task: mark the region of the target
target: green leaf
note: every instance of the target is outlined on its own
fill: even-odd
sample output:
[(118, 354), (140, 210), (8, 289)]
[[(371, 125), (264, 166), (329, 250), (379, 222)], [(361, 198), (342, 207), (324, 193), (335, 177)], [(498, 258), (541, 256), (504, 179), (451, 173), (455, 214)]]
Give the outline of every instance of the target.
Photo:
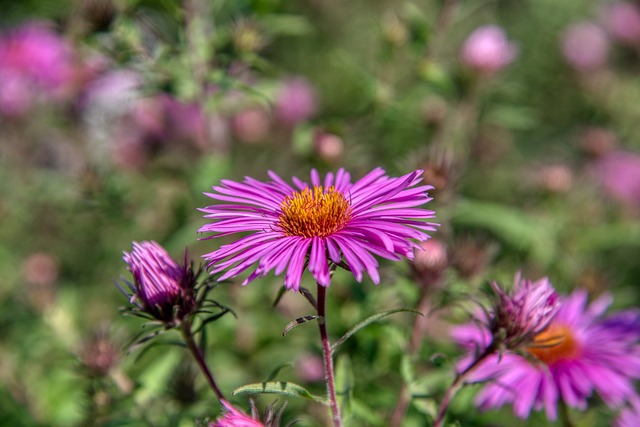
[(287, 362), (277, 366), (271, 372), (268, 376), (266, 380), (266, 382), (270, 382), (274, 380), (279, 373), (285, 368), (289, 368), (293, 367), (293, 363)]
[(403, 312), (407, 312), (417, 314), (423, 316), (425, 315), (421, 312), (413, 309), (399, 308), (382, 312), (371, 316), (359, 323), (344, 335), (332, 345), (331, 350), (332, 354), (334, 353), (338, 346), (345, 342), (349, 338), (360, 330), (372, 323), (380, 320), (392, 314)]
[(353, 399), (353, 390), (355, 382), (351, 360), (348, 355), (342, 355), (336, 360), (335, 367), (335, 382), (337, 403), (346, 425), (352, 424), (347, 422), (352, 416), (351, 410), (352, 410), (351, 404)]
[(313, 395), (303, 387), (294, 383), (282, 381), (271, 381), (266, 382), (250, 384), (240, 387), (233, 391), (232, 395), (257, 394), (275, 394), (290, 397), (299, 397), (315, 401), (327, 405), (328, 403), (326, 398)]

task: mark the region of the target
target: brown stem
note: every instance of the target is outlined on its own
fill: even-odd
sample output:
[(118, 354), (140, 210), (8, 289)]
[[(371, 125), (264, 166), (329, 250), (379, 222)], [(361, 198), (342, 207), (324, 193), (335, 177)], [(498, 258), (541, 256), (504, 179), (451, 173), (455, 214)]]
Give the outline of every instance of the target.
[(342, 427), (342, 422), (337, 402), (335, 388), (335, 382), (333, 368), (333, 362), (331, 348), (328, 336), (326, 324), (326, 312), (325, 308), (326, 296), (326, 288), (318, 283), (317, 288), (317, 309), (319, 330), (323, 349), (323, 358), (325, 374), (325, 379), (327, 386), (327, 392), (329, 397), (334, 427)]
[(188, 321), (182, 324), (182, 331), (185, 342), (188, 348), (195, 359), (200, 369), (205, 376), (212, 390), (220, 401), (225, 400), (222, 392), (219, 388), (206, 362), (202, 351), (195, 341), (191, 331), (191, 325)]
[(489, 356), (495, 353), (497, 347), (492, 343), (466, 368), (460, 373), (456, 377), (454, 381), (446, 391), (440, 404), (433, 427), (442, 427), (448, 408), (453, 398), (458, 391), (464, 384), (466, 377), (474, 370)]

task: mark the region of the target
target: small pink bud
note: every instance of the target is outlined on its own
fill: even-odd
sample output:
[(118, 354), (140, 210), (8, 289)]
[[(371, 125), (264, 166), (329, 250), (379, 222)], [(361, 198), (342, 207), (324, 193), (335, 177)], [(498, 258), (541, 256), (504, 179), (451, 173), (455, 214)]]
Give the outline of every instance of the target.
[(269, 134), (271, 123), (267, 112), (259, 108), (251, 108), (240, 111), (232, 120), (232, 129), (237, 139), (241, 142), (251, 144), (261, 142), (265, 140)]
[(334, 134), (319, 132), (315, 137), (314, 142), (314, 146), (317, 154), (323, 159), (332, 163), (338, 161), (342, 156), (344, 149), (344, 144), (342, 138)]
[(514, 60), (517, 55), (517, 47), (507, 39), (507, 36), (502, 28), (494, 25), (490, 25), (480, 27), (473, 31), (465, 41), (462, 48), (461, 57), (462, 62), (468, 67), (481, 73), (492, 74), (500, 71), (506, 66)]

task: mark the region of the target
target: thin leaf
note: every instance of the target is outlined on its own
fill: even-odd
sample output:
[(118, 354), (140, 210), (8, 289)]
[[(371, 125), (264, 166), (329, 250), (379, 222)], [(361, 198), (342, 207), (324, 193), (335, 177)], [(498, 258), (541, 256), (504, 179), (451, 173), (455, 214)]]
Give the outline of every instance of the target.
[(250, 384), (240, 387), (233, 391), (231, 395), (256, 394), (275, 394), (290, 397), (299, 397), (315, 401), (327, 405), (328, 403), (325, 398), (313, 395), (311, 393), (301, 386), (290, 382), (278, 381), (272, 381), (270, 382), (266, 382)]
[(392, 314), (403, 312), (407, 312), (417, 314), (423, 316), (425, 315), (418, 310), (402, 308), (398, 308), (379, 313), (369, 317), (356, 325), (332, 345), (331, 349), (332, 355), (337, 348), (349, 338), (360, 330), (372, 323), (380, 320)]
[(266, 380), (266, 382), (272, 382), (282, 370), (282, 369), (287, 368), (293, 367), (293, 364), (289, 362), (278, 365), (275, 369), (274, 368), (268, 376)]
[(281, 287), (279, 290), (277, 295), (272, 305), (272, 307), (276, 307), (284, 295), (285, 291), (286, 293), (286, 289), (285, 287)]
[(322, 317), (321, 316), (311, 315), (307, 316), (306, 316), (298, 318), (290, 322), (285, 328), (282, 333), (282, 336), (284, 336), (290, 331), (296, 327), (309, 321), (314, 320), (315, 320)]

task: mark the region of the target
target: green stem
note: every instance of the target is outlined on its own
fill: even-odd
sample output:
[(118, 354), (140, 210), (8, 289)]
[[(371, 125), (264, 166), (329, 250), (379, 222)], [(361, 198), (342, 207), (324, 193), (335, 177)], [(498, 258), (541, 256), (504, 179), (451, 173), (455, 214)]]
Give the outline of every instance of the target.
[(325, 379), (327, 386), (327, 392), (329, 397), (334, 427), (342, 427), (342, 422), (337, 402), (336, 396), (332, 354), (326, 326), (326, 312), (325, 308), (326, 296), (326, 288), (318, 283), (317, 288), (317, 309), (319, 330), (323, 349), (323, 358), (325, 374)]
[(561, 397), (559, 400), (559, 416), (563, 426), (566, 427), (574, 427), (575, 425), (572, 421), (569, 414), (568, 408), (565, 402)]

